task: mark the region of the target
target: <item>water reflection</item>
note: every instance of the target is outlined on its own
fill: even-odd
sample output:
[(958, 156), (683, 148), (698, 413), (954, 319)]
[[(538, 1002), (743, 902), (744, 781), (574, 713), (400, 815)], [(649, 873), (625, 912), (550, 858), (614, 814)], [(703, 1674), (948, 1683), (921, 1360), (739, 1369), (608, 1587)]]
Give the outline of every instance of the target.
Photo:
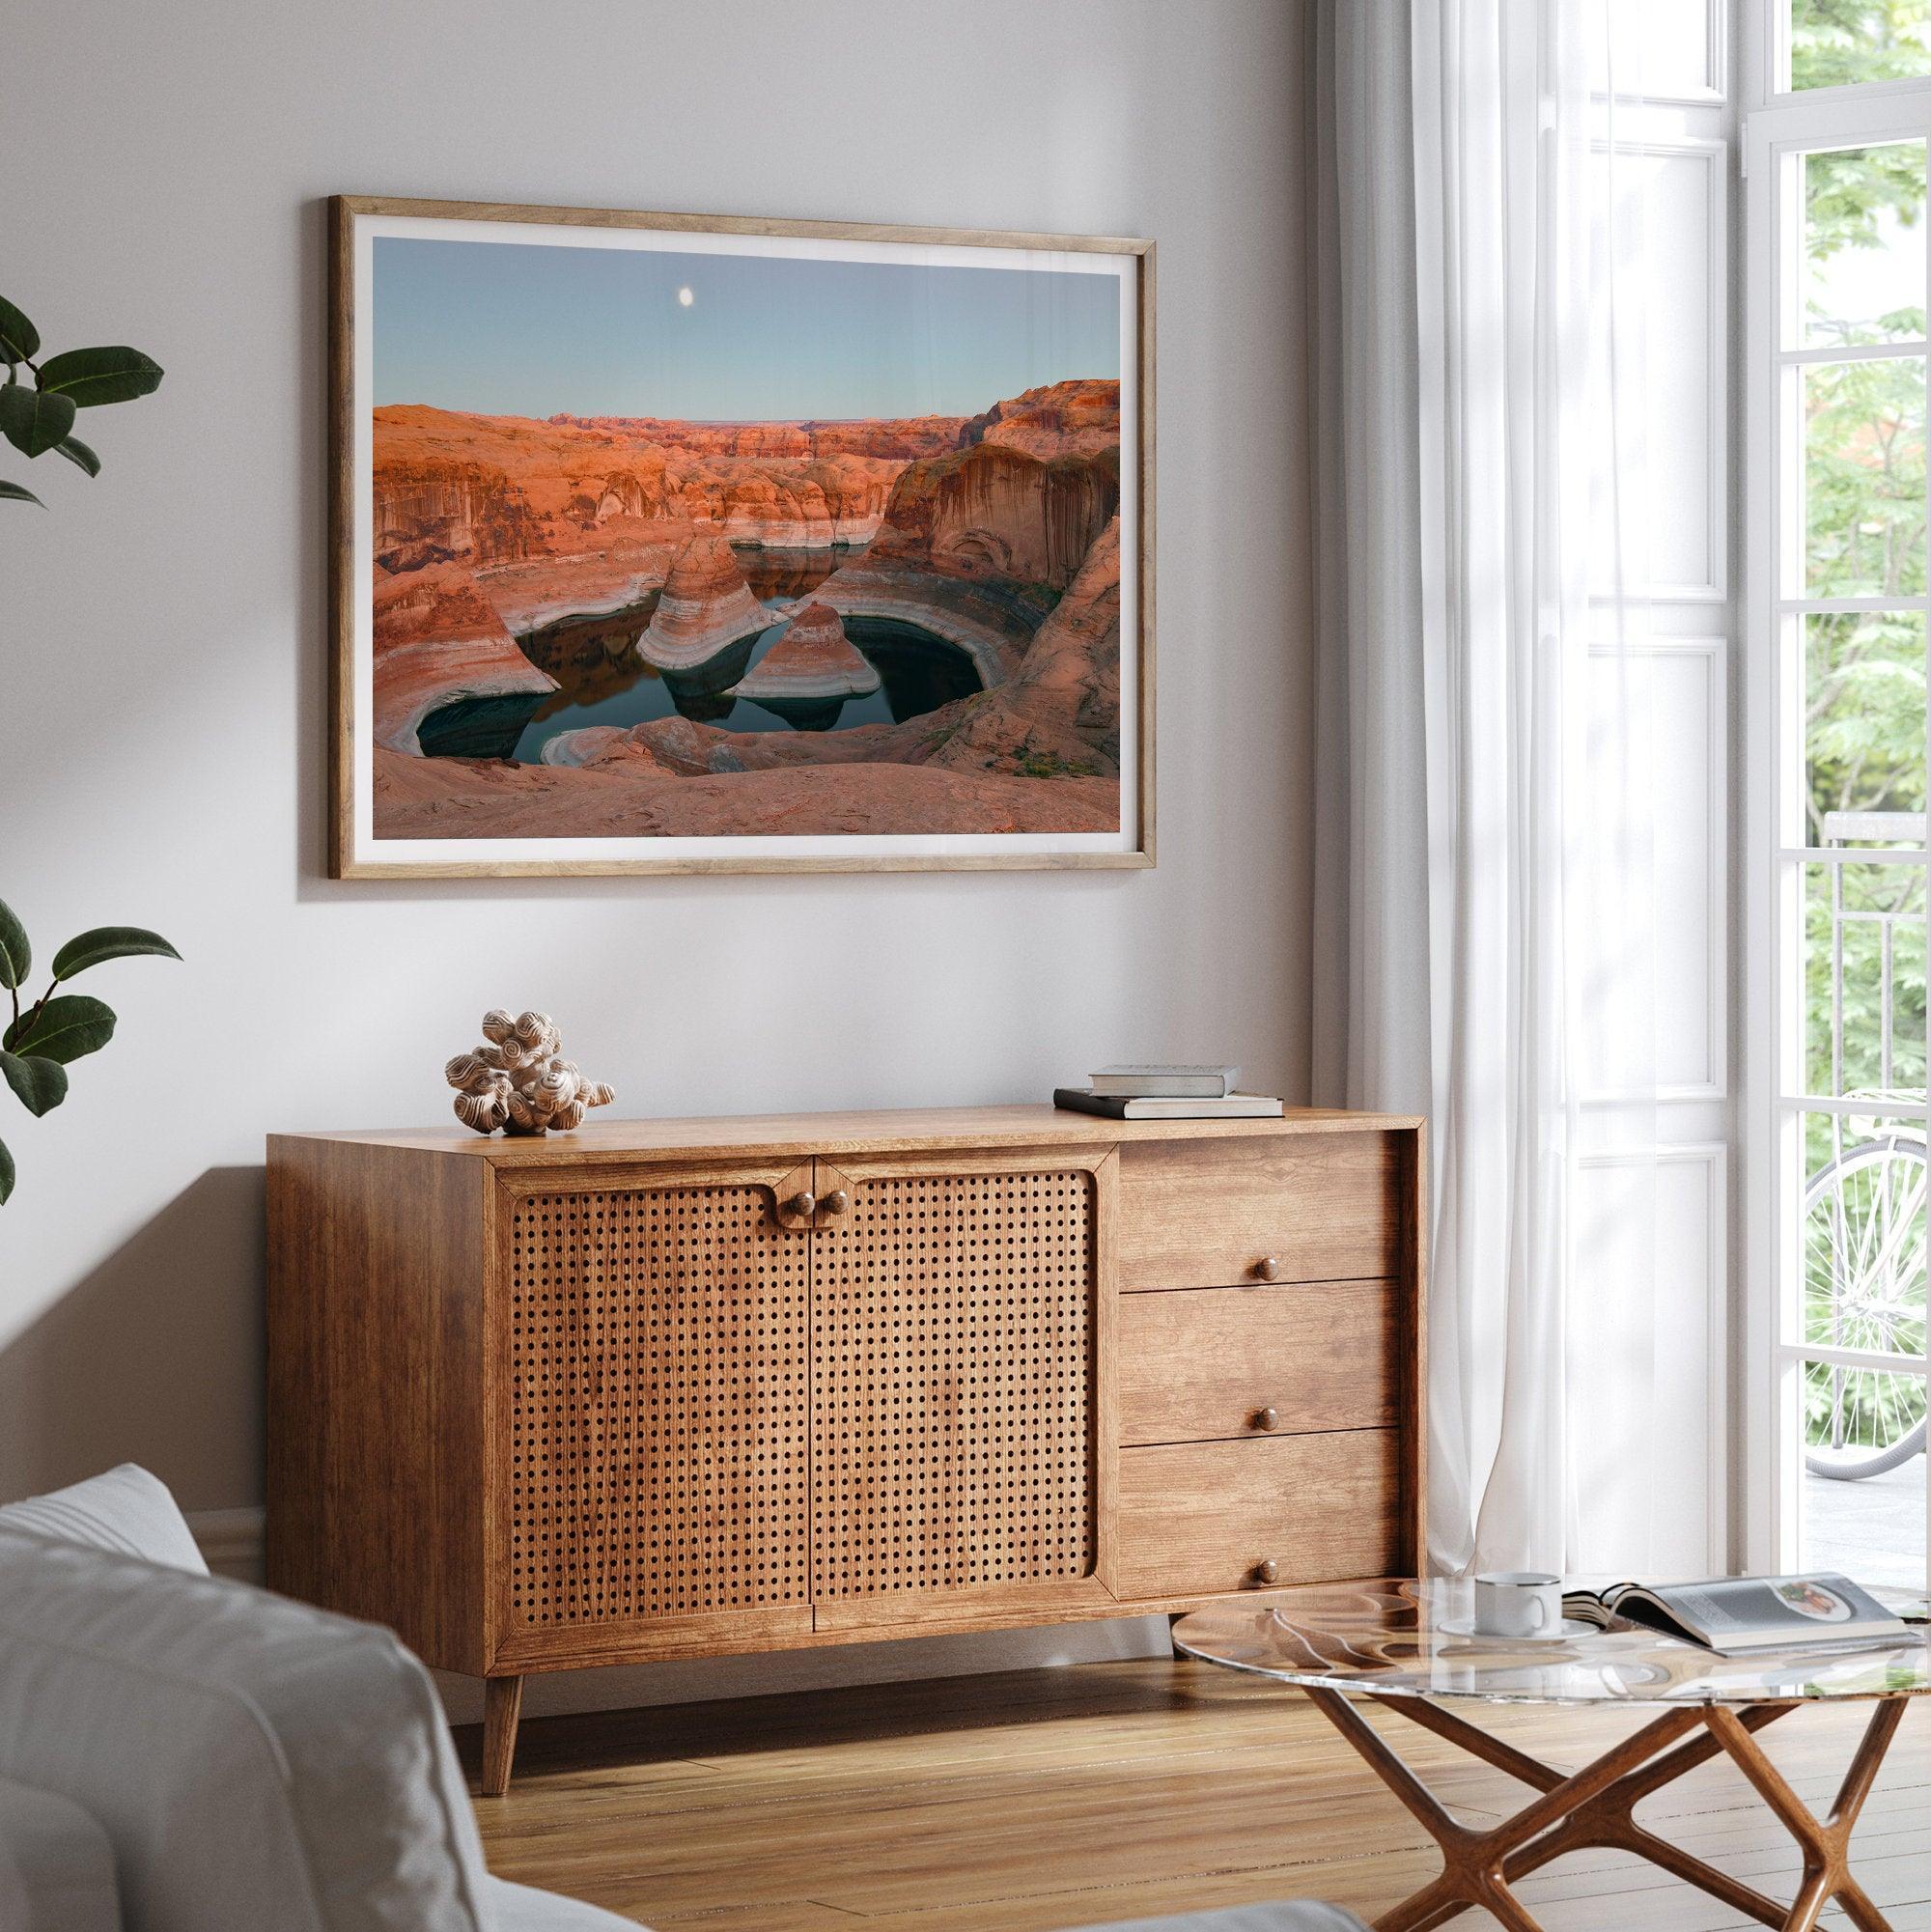
[[(783, 732), (796, 728), (774, 713), (729, 693), (693, 691), (686, 680), (667, 679), (639, 657), (633, 645), (649, 621), (648, 612), (602, 619), (565, 620), (545, 629), (542, 663), (560, 686), (540, 705), (517, 742), (516, 759), (540, 763), (544, 743), (564, 732), (599, 725), (622, 728), (674, 714), (742, 732)], [(903, 722), (983, 688), (969, 655), (934, 632), (905, 621), (852, 616), (844, 621), (847, 637), (880, 671), (880, 690), (847, 700), (833, 717), (810, 720), (814, 728), (842, 730), (864, 724)], [(846, 556), (839, 552), (765, 552), (739, 555), (754, 590), (765, 603), (786, 604), (819, 587)], [(784, 627), (777, 623), (756, 636), (741, 664), (730, 668), (733, 682), (744, 676), (775, 644)]]

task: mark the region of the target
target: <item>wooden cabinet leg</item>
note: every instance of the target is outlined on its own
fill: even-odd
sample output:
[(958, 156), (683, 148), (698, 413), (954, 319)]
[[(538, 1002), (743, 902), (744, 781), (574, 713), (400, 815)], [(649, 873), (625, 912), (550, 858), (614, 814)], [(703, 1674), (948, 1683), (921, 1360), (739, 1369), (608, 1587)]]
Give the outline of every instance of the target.
[(519, 1718), (523, 1680), (521, 1675), (490, 1678), (486, 1680), (482, 1780), (482, 1794), (490, 1797), (505, 1795), (510, 1778)]

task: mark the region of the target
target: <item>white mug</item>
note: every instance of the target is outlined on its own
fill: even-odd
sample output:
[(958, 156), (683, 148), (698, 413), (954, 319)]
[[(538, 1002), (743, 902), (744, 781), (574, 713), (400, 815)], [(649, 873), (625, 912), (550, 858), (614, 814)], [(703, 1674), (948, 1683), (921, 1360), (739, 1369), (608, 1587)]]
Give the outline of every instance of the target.
[(1544, 1573), (1487, 1573), (1474, 1577), (1472, 1627), (1481, 1635), (1518, 1638), (1552, 1637), (1559, 1634), (1562, 1625), (1561, 1578)]

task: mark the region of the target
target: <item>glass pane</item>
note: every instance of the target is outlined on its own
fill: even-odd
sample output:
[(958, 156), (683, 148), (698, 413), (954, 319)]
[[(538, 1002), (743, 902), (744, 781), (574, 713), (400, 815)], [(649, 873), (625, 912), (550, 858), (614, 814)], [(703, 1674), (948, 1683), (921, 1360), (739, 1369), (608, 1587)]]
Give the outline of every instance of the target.
[[(1886, 1130), (1860, 1127), (1837, 1136), (1813, 1164), (1805, 1192), (1802, 1297), (1797, 1322), (1803, 1342), (1923, 1360), (1926, 1337), (1926, 1145), (1923, 1132), (1893, 1123)], [(1833, 1379), (1833, 1399), (1841, 1403), (1883, 1393), (1876, 1388), (1860, 1390), (1839, 1375)], [(1832, 1416), (1833, 1441), (1841, 1445), (1852, 1424), (1842, 1408)]]
[(1805, 866), (1805, 1085), (1808, 1092), (1838, 1097), (1885, 1097), (1882, 1106), (1917, 1105), (1926, 1086), (1925, 873), (1923, 863), (1852, 863)]
[(1926, 1574), (1925, 1383), (1917, 1377), (1840, 1369), (1806, 1363), (1803, 1392), (1805, 1423), (1799, 1565), (1804, 1570), (1836, 1571), (1861, 1582), (1922, 1591)]
[(1910, 78), (1931, 73), (1931, 13), (1922, 0), (1791, 0), (1789, 39), (1792, 89)]
[(1924, 842), (1926, 732), (1926, 628), (1922, 612), (1809, 615), (1805, 621), (1805, 842), (1815, 845), (1921, 846)]
[(1921, 357), (1884, 358), (1809, 366), (1803, 371), (1806, 594), (1818, 597), (1922, 595), (1925, 582), (1925, 378)]
[[(1805, 1397), (1806, 1420), (1799, 1565), (1804, 1570), (1838, 1571), (1861, 1582), (1921, 1590), (1924, 1586), (1926, 1556), (1924, 1384), (1916, 1378), (1849, 1371), (1837, 1373), (1815, 1363), (1806, 1368)], [(1844, 1429), (1860, 1428), (1873, 1438), (1889, 1433), (1889, 1445), (1832, 1441), (1838, 1415), (1848, 1417)]]
[(1925, 143), (1917, 141), (1866, 148), (1811, 153), (1805, 157), (1805, 222), (1802, 297), (1804, 347), (1847, 346), (1923, 338), (1925, 327)]

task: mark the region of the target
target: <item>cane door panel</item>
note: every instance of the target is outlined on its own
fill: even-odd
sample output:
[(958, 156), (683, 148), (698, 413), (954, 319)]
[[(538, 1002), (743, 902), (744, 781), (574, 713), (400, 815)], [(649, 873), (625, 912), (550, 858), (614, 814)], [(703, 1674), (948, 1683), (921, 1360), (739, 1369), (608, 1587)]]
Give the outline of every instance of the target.
[(1100, 1456), (1103, 1194), (1112, 1185), (1111, 1165), (1074, 1159), (1052, 1166), (956, 1157), (942, 1167), (911, 1162), (871, 1171), (818, 1162), (820, 1210), (813, 1238), (812, 1590), (821, 1629), (903, 1619), (908, 1603), (943, 1595), (964, 1612), (1012, 1602), (1041, 1607), (1102, 1600), (1107, 1458)]
[(525, 1654), (604, 1641), (624, 1623), (686, 1636), (713, 1618), (756, 1625), (768, 1635), (809, 1624), (809, 1235), (780, 1223), (781, 1183), (725, 1171), (593, 1189), (577, 1181), (512, 1192), (507, 1207), (507, 1639)]

